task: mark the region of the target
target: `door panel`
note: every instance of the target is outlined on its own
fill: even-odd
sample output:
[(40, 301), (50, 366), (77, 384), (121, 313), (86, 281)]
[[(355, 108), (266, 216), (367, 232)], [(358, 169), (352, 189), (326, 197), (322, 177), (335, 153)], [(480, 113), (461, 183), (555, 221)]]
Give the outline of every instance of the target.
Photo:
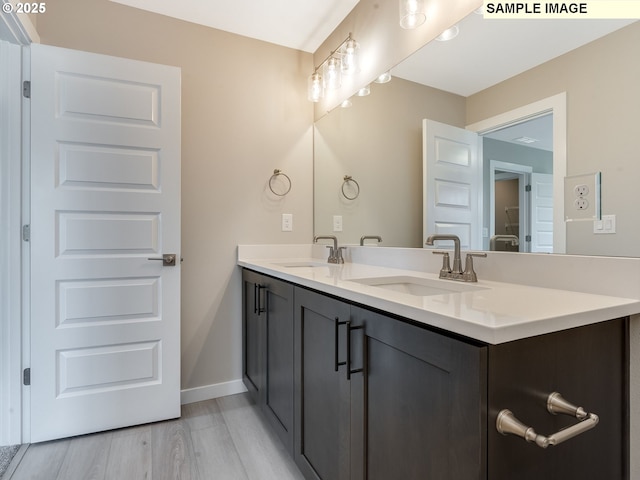
[(352, 479), (383, 480), (392, 478), (421, 479), (486, 479), (484, 457), (486, 432), (482, 423), (486, 394), (484, 375), (486, 349), (465, 343), (393, 318), (352, 306), (351, 317), (354, 325), (363, 327), (356, 337), (355, 344), (363, 343), (364, 373), (352, 376)]
[(180, 71), (176, 68), (40, 45), (31, 46), (31, 190), (31, 441), (34, 442), (177, 417), (180, 413), (180, 265), (165, 268), (160, 261), (148, 260), (169, 252), (180, 256)]
[(424, 239), (433, 233), (458, 235), (464, 249), (482, 249), (482, 220), (481, 216), (482, 204), (481, 186), (482, 182), (482, 166), (478, 151), (478, 137), (476, 133), (430, 120), (424, 119), (423, 124), (423, 203), (423, 231)]
[(264, 408), (268, 419), (274, 426), (278, 435), (289, 452), (293, 451), (294, 399), (293, 370), (294, 323), (293, 318), (293, 285), (268, 278), (265, 292), (267, 313), (265, 334), (266, 340), (265, 364), (266, 382)]
[(531, 251), (536, 252), (553, 253), (553, 175), (549, 174), (531, 173), (531, 204), (532, 238)]
[[(336, 317), (340, 322), (349, 320), (350, 307), (347, 303), (296, 287), (295, 294), (296, 316), (295, 335), (296, 401), (295, 406), (296, 416), (295, 460), (305, 477), (324, 480), (345, 480), (349, 478), (350, 438), (350, 393), (344, 364), (335, 371), (336, 335), (335, 325)], [(346, 360), (346, 331), (342, 324), (338, 333), (339, 350), (338, 355), (339, 363)]]

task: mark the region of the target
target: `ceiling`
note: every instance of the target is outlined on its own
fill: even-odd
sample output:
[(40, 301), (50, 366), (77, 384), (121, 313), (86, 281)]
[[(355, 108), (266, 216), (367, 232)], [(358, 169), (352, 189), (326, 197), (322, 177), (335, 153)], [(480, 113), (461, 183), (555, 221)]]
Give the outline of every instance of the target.
[(530, 148), (535, 148), (548, 151), (553, 151), (553, 117), (551, 113), (543, 116), (518, 123), (483, 135), (485, 137)]
[(256, 39), (311, 53), (315, 52), (324, 41), (360, 0), (137, 0), (110, 0), (118, 3)]
[(391, 70), (392, 75), (466, 97), (478, 92), (597, 39), (637, 20), (508, 20), (484, 19), (482, 15), (472, 13), (459, 23), (459, 35), (448, 42), (433, 41)]

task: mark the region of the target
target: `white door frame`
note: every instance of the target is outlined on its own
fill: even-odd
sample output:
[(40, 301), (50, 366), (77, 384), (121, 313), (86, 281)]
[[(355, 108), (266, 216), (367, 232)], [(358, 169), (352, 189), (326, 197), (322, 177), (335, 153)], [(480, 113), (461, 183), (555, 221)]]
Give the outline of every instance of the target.
[(553, 179), (554, 201), (553, 224), (554, 233), (553, 238), (553, 251), (557, 254), (566, 254), (566, 227), (564, 219), (564, 179), (567, 173), (567, 159), (566, 155), (567, 117), (566, 91), (558, 94), (483, 120), (467, 126), (466, 128), (481, 135), (527, 120), (552, 113), (553, 117)]
[(530, 175), (533, 169), (529, 166), (493, 160), (489, 161), (489, 187), (490, 191), (489, 198), (490, 205), (489, 216), (489, 236), (495, 235), (495, 191), (496, 171), (512, 173), (514, 178), (518, 178), (519, 182), (519, 217), (520, 221), (519, 236), (520, 239), (519, 252), (530, 252), (530, 242), (526, 242), (526, 236), (530, 234), (531, 230), (530, 206), (529, 197), (526, 193), (525, 187), (530, 181)]
[(0, 263), (3, 267), (0, 271), (0, 426), (0, 445), (8, 445), (21, 443), (21, 405), (22, 401), (21, 362), (21, 275), (20, 235), (21, 223), (21, 144), (21, 98), (12, 92), (20, 92), (21, 72), (20, 63), (21, 49), (19, 45), (3, 42), (0, 46), (0, 92), (2, 92), (0, 115), (0, 232)]
[[(0, 47), (0, 90), (9, 93), (2, 101), (3, 107), (0, 111), (0, 196), (2, 200), (0, 215), (0, 262), (3, 266), (0, 276), (0, 426), (0, 446), (26, 443), (23, 433), (24, 390), (22, 383), (22, 370), (25, 346), (29, 345), (29, 337), (25, 338), (24, 313), (22, 308), (24, 259), (21, 253), (23, 247), (21, 239), (23, 188), (22, 178), (23, 158), (21, 134), (24, 123), (21, 113), (21, 86), (22, 74), (20, 46), (41, 41), (29, 17), (21, 14), (0, 14), (0, 41), (7, 42)], [(9, 1), (0, 0), (3, 5)]]

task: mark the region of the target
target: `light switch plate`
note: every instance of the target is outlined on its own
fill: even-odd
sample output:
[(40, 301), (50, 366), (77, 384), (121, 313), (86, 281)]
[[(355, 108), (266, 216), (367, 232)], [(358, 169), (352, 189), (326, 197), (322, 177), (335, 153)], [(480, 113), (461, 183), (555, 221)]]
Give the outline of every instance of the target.
[(343, 230), (343, 220), (341, 215), (334, 215), (333, 218), (333, 232), (342, 232)]
[(595, 220), (594, 223), (593, 234), (616, 234), (616, 215), (602, 215), (602, 220)]
[(284, 214), (283, 212), (282, 217), (282, 223), (281, 230), (284, 232), (289, 232), (293, 230), (293, 218), (292, 214)]
[(564, 199), (565, 221), (595, 221), (601, 219), (601, 173), (597, 172), (590, 174), (578, 175), (565, 177), (564, 188)]

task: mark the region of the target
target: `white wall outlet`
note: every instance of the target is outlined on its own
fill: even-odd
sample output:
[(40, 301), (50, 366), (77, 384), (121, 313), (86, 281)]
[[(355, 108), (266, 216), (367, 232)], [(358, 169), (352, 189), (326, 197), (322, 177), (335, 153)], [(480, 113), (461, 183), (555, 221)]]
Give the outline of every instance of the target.
[(333, 231), (336, 232), (342, 232), (343, 228), (343, 220), (341, 215), (334, 215), (333, 218)]
[(282, 221), (281, 230), (284, 232), (289, 232), (293, 230), (293, 215), (291, 214), (282, 214)]
[(601, 218), (600, 196), (601, 194), (601, 176), (600, 172), (590, 174), (578, 175), (565, 177), (564, 182), (564, 197), (565, 221), (595, 221)]
[(602, 219), (594, 221), (594, 228), (593, 230), (594, 234), (616, 234), (616, 215), (602, 215)]
[(574, 192), (577, 197), (583, 197), (589, 194), (589, 189), (588, 185), (584, 184), (579, 184), (574, 187)]
[(578, 197), (574, 202), (574, 205), (577, 210), (584, 210), (588, 209), (589, 205), (589, 200), (588, 202), (587, 198), (582, 197)]

